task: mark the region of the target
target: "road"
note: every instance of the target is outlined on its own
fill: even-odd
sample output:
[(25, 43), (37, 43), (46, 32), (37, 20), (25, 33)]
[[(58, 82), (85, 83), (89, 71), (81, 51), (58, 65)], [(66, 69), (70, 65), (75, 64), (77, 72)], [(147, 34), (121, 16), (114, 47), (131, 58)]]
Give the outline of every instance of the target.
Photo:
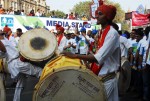
[[(32, 101), (32, 97), (34, 89), (34, 86), (37, 84), (38, 80), (38, 79), (34, 77), (30, 77), (26, 79), (26, 83), (22, 93), (21, 96), (21, 101)], [(137, 96), (139, 95), (135, 92), (137, 91), (129, 91), (125, 94), (124, 94), (120, 97), (120, 101), (143, 101)], [(7, 76), (6, 83), (6, 101), (14, 101), (12, 100), (13, 98), (14, 90), (16, 90), (12, 87), (9, 86), (12, 84), (12, 79), (11, 81), (10, 76)]]

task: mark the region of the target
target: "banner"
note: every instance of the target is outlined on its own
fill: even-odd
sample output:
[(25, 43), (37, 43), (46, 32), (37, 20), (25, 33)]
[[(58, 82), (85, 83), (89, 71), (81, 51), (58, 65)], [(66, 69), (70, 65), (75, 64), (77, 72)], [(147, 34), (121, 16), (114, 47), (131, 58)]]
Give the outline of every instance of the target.
[(150, 22), (148, 18), (149, 15), (147, 14), (140, 14), (136, 12), (132, 12), (132, 26), (141, 26), (149, 24)]
[(91, 14), (94, 19), (95, 17), (95, 11), (97, 10), (98, 6), (98, 4), (92, 4), (91, 7)]
[[(80, 23), (78, 24), (79, 29), (83, 26), (83, 22), (85, 21), (80, 20), (76, 20), (62, 19), (56, 18), (40, 17), (26, 16), (10, 15), (0, 15), (0, 28), (2, 29), (6, 26), (4, 25), (8, 25), (11, 28), (13, 32), (16, 32), (17, 27), (18, 28), (20, 28), (24, 31), (22, 32), (26, 32), (28, 30), (35, 28), (44, 28), (48, 30), (53, 30), (51, 29), (55, 30), (55, 25), (57, 24), (61, 25), (66, 29), (69, 27), (67, 26), (71, 26), (72, 30), (73, 29), (76, 27), (76, 23)], [(85, 26), (87, 30), (91, 30), (91, 23), (92, 22), (88, 21), (88, 24)]]

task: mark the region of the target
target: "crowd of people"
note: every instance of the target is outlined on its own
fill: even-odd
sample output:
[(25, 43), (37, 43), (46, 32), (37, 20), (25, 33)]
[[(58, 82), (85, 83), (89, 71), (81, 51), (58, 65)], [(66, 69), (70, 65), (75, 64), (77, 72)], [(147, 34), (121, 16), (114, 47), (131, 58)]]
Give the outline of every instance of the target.
[[(21, 10), (14, 11), (13, 8), (14, 7), (11, 7), (8, 9), (7, 10), (3, 8), (1, 4), (0, 5), (0, 14), (16, 15), (31, 16), (43, 17), (47, 17), (46, 13), (44, 13), (46, 12), (39, 9), (36, 10), (38, 11), (32, 10), (34, 9), (30, 10), (29, 14), (26, 14), (23, 9)], [(79, 16), (76, 12), (74, 15), (72, 11), (70, 14), (66, 14), (64, 17), (56, 16), (55, 11), (52, 11), (49, 17), (52, 18), (62, 18), (60, 19), (64, 18), (62, 19), (78, 20), (88, 21), (88, 18), (84, 15), (83, 14), (80, 18)]]
[[(122, 33), (116, 24), (112, 22), (116, 14), (116, 8), (111, 5), (101, 5), (96, 11), (95, 13), (97, 21), (97, 24), (101, 24), (102, 28), (99, 31), (95, 30), (86, 30), (85, 26), (86, 22), (80, 30), (78, 30), (78, 24), (76, 24), (76, 30), (70, 30), (70, 25), (66, 31), (61, 25), (56, 25), (57, 32), (55, 33), (58, 44), (58, 49), (59, 53), (71, 58), (78, 58), (84, 61), (87, 67), (93, 71), (97, 76), (104, 78), (108, 76), (110, 77), (105, 80), (104, 85), (106, 90), (107, 100), (110, 101), (119, 101), (119, 98), (116, 73), (119, 71), (120, 63), (121, 58), (126, 58), (130, 63), (132, 70), (132, 77), (130, 86), (134, 88), (145, 101), (150, 101), (150, 57), (149, 53), (150, 43), (150, 29), (149, 25), (146, 29), (138, 28), (140, 29), (133, 29), (131, 33)], [(16, 34), (13, 35), (11, 29), (6, 25), (3, 30), (0, 31), (0, 56), (1, 58), (5, 57), (8, 64), (8, 68), (12, 78), (15, 79), (21, 74), (32, 75), (39, 77), (42, 71), (40, 67), (34, 65), (27, 61), (23, 56), (19, 55), (19, 51), (17, 49), (18, 45), (18, 41), (21, 35), (23, 34), (20, 28), (17, 29)], [(15, 92), (14, 101), (21, 101), (19, 96), (20, 90), (17, 89)], [(22, 85), (22, 79), (19, 79), (17, 85), (18, 86)], [(39, 8), (35, 16), (40, 16)], [(34, 16), (34, 11), (32, 11), (30, 16)], [(74, 19), (70, 14), (70, 19)], [(55, 15), (51, 16), (55, 18)]]

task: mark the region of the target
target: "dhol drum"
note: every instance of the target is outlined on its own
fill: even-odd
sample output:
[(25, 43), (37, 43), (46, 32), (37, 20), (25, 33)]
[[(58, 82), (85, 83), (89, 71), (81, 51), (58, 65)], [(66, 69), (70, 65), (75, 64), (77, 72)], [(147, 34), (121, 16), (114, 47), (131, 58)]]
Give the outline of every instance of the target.
[(40, 79), (39, 81), (35, 87), (35, 89), (33, 97), (33, 101), (106, 101), (106, 95), (103, 83), (100, 80), (94, 73), (87, 69), (86, 68), (84, 65), (82, 65), (79, 59), (71, 59), (63, 56), (59, 56), (50, 62), (45, 66)]
[(121, 69), (119, 75), (118, 85), (119, 93), (120, 95), (125, 93), (129, 88), (130, 87), (131, 75), (131, 68), (130, 63), (126, 58), (122, 58), (121, 61)]
[(6, 95), (4, 86), (2, 77), (0, 75), (0, 101), (6, 101)]
[(47, 59), (49, 59), (55, 55), (55, 52), (57, 48), (57, 41), (55, 35), (49, 32), (48, 30), (40, 28), (36, 28), (38, 29), (33, 29), (28, 31), (21, 36), (19, 40), (18, 48), (21, 55), (28, 60), (32, 61), (31, 62), (31, 63), (35, 63), (39, 65), (42, 64), (44, 64), (44, 67), (47, 61), (50, 61)]

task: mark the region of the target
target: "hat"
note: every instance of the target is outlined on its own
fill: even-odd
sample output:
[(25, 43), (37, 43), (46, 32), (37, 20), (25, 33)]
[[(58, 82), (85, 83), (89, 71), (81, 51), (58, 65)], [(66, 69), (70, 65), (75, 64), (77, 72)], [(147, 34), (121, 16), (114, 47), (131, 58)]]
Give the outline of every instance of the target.
[(95, 35), (96, 35), (98, 31), (95, 29), (93, 31), (92, 29), (92, 34)]
[(80, 32), (86, 31), (86, 30), (83, 26), (80, 30)]
[(71, 32), (70, 30), (65, 30), (65, 34), (67, 35), (72, 33)]
[(106, 16), (108, 20), (112, 21), (115, 17), (116, 13), (116, 7), (112, 5), (101, 5), (100, 8), (99, 6), (95, 12), (95, 15), (98, 15), (99, 13), (99, 11)]
[(56, 26), (56, 30), (60, 30), (63, 34), (65, 29), (61, 26), (61, 25), (57, 24)]
[(8, 27), (6, 25), (3, 30), (3, 31), (7, 33), (12, 30)]

